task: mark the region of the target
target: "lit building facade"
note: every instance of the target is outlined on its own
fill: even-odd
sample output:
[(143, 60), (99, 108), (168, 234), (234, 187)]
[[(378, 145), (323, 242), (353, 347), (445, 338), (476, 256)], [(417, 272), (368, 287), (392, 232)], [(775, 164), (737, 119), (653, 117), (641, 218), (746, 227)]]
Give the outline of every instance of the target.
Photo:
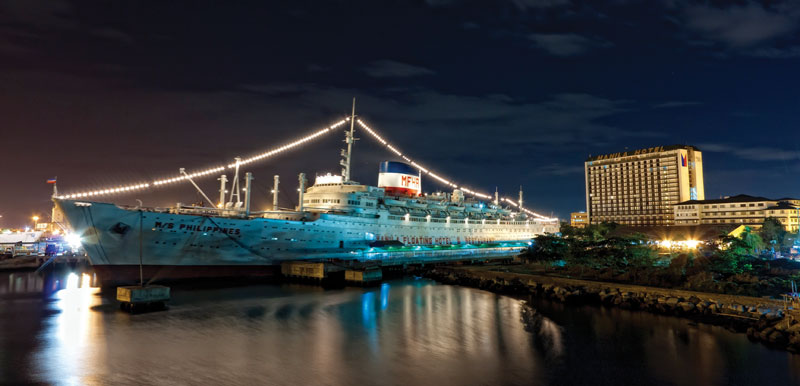
[(674, 205), (683, 201), (704, 199), (702, 152), (695, 147), (682, 145), (671, 145), (590, 157), (585, 163), (586, 204), (589, 223), (613, 222), (625, 225), (639, 226), (674, 225), (675, 214)]
[(798, 231), (800, 223), (800, 199), (786, 198), (774, 199), (745, 195), (738, 195), (721, 199), (701, 200), (692, 200), (678, 203), (674, 207), (675, 225), (720, 224), (740, 224), (752, 226), (760, 226), (767, 217), (773, 217), (779, 220), (786, 230), (793, 233)]
[(588, 223), (588, 214), (585, 212), (572, 212), (570, 218), (570, 224), (572, 227), (581, 228), (585, 227)]

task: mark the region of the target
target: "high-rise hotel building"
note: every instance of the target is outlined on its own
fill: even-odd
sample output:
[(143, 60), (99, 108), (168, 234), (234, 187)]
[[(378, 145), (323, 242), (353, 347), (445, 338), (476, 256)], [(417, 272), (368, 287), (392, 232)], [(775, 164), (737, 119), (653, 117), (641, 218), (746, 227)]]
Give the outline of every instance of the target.
[(590, 224), (605, 222), (614, 222), (626, 225), (675, 225), (675, 217), (673, 205), (688, 200), (704, 200), (702, 154), (696, 147), (681, 145), (656, 147), (590, 157), (585, 163), (586, 207)]

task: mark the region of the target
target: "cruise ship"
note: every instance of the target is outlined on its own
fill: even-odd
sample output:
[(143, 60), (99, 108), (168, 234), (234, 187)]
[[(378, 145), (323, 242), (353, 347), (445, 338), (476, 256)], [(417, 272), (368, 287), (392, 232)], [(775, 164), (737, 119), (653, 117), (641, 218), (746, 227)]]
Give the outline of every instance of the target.
[[(306, 176), (299, 174), (298, 206), (291, 209), (277, 208), (279, 177), (275, 176), (272, 210), (255, 212), (250, 209), (250, 173), (246, 173), (244, 188), (240, 187), (238, 165), (228, 196), (225, 176), (221, 176), (220, 201), (204, 206), (179, 204), (170, 208), (146, 208), (70, 199), (53, 198), (73, 232), (78, 235), (91, 263), (104, 283), (121, 283), (138, 281), (141, 268), (147, 281), (188, 278), (260, 276), (273, 275), (283, 261), (374, 262), (378, 264), (401, 264), (405, 261), (443, 260), (471, 255), (480, 257), (513, 252), (527, 246), (536, 235), (558, 231), (558, 220), (533, 218), (503, 206), (497, 198), (485, 202), (466, 197), (461, 190), (422, 194), (420, 172), (404, 162), (387, 161), (380, 164), (377, 187), (350, 181), (350, 161), (354, 128), (346, 132), (347, 151), (343, 151), (342, 175), (317, 175), (312, 186), (306, 187)], [(244, 190), (243, 200), (237, 194)]]

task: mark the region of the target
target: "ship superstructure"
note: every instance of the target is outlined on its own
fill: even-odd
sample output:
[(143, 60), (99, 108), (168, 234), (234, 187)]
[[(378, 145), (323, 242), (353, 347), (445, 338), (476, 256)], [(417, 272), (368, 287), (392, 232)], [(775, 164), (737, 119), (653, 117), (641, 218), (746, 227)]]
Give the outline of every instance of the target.
[(211, 206), (188, 206), (179, 204), (171, 208), (145, 208), (76, 200), (55, 199), (74, 232), (80, 235), (91, 262), (102, 277), (119, 282), (137, 277), (140, 263), (145, 267), (146, 276), (152, 278), (214, 277), (270, 274), (280, 262), (299, 260), (381, 261), (427, 257), (432, 259), (469, 254), (479, 256), (510, 252), (526, 245), (538, 234), (558, 231), (558, 221), (532, 218), (504, 207), (497, 200), (486, 202), (468, 198), (459, 190), (421, 194), (421, 177), (410, 164), (388, 161), (380, 165), (378, 187), (349, 180), (353, 132), (351, 127), (346, 139), (349, 148), (343, 152), (343, 175), (320, 175), (308, 189), (305, 174), (299, 175), (298, 207), (290, 209), (277, 209), (278, 177), (273, 190), (275, 207), (271, 211), (253, 212), (250, 207), (250, 172), (245, 175), (244, 199), (239, 198), (239, 169), (237, 164), (231, 192), (236, 191), (236, 196), (225, 194), (227, 177), (221, 176), (220, 199), (216, 204), (196, 186)]

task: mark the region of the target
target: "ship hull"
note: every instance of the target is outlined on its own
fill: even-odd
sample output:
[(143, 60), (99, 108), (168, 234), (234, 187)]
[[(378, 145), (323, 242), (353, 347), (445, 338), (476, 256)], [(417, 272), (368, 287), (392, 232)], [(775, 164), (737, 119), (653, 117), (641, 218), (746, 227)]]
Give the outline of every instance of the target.
[[(203, 279), (267, 279), (277, 277), (280, 273), (280, 266), (276, 265), (245, 266), (241, 265), (142, 265), (142, 275), (146, 282), (164, 282)], [(93, 265), (101, 286), (105, 287), (122, 284), (138, 283), (140, 276), (139, 265), (106, 265)]]
[[(549, 230), (546, 225), (522, 221), (486, 221), (468, 219), (448, 220), (393, 215), (386, 211), (372, 216), (326, 213), (318, 213), (305, 219), (289, 212), (268, 218), (218, 217), (213, 213), (203, 214), (176, 213), (168, 210), (143, 210), (119, 207), (113, 204), (67, 200), (56, 200), (73, 231), (80, 236), (82, 245), (104, 282), (137, 282), (139, 262), (147, 268), (144, 273), (145, 281), (219, 277), (270, 276), (283, 261), (313, 260), (370, 261), (394, 265), (415, 262), (451, 260), (463, 255), (477, 258), (517, 252), (535, 236)], [(387, 241), (394, 241), (404, 247), (372, 247)]]

